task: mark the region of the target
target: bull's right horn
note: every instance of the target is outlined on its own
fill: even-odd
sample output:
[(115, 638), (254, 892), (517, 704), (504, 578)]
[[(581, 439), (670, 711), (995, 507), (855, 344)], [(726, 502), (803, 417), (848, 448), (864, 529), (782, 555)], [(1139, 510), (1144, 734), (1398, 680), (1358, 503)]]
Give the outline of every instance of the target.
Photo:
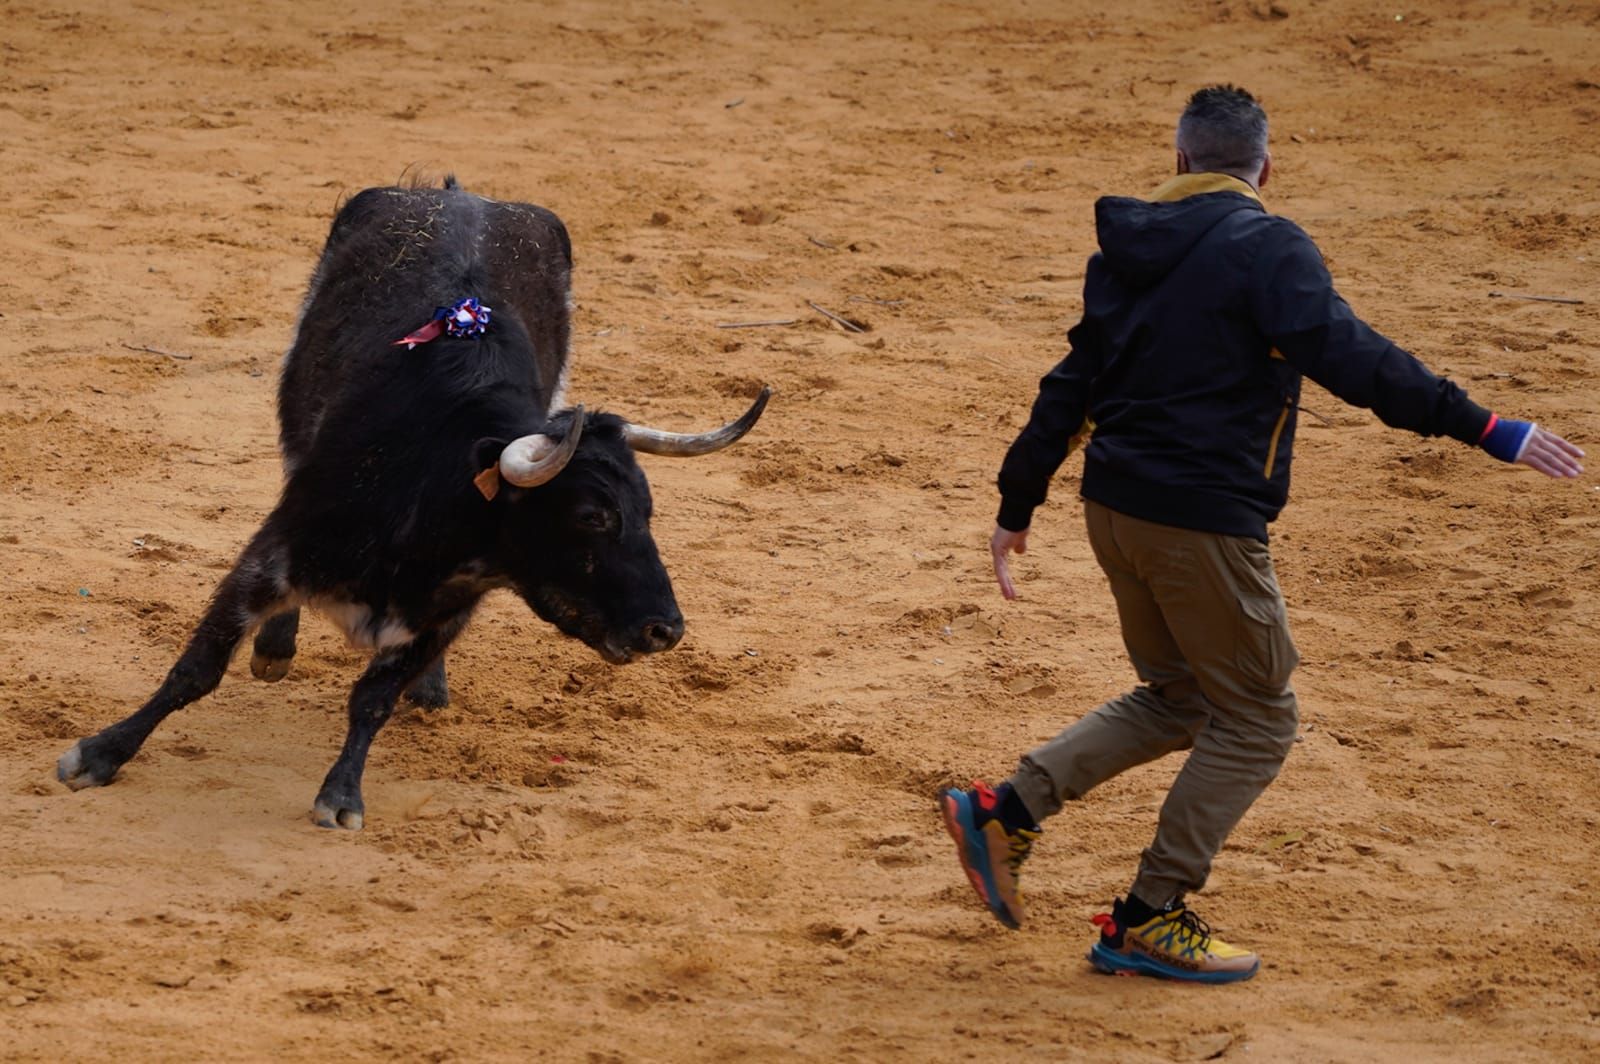
[(561, 472), (575, 453), (582, 434), (584, 411), (581, 405), (573, 408), (571, 426), (563, 438), (558, 439), (546, 434), (532, 434), (512, 440), (502, 451), (499, 461), (500, 474), (511, 484), (525, 488), (537, 487), (548, 482)]
[(771, 387), (763, 387), (753, 404), (740, 418), (717, 429), (701, 433), (676, 433), (630, 423), (624, 426), (624, 439), (633, 450), (651, 454), (682, 457), (708, 454), (728, 446), (746, 434), (760, 417), (771, 394)]

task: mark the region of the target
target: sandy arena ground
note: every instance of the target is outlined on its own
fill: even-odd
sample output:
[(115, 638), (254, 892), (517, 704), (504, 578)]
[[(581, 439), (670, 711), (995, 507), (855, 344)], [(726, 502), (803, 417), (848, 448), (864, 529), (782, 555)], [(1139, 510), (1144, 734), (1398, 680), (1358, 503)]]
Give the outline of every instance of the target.
[[(1017, 754), (1131, 682), (1102, 582), (1084, 542), (1071, 460), (1020, 564), (1022, 601), (1002, 601), (987, 567), (995, 469), (1077, 312), (1095, 195), (1146, 192), (1170, 169), (1170, 127), (1190, 88), (1228, 78), (1262, 93), (1273, 117), (1277, 166), (1267, 202), (1310, 230), (1356, 309), (1492, 407), (1545, 422), (1600, 454), (1599, 12), (1592, 3), (1193, 0), (1177, 3), (475, 3), (448, 18), (433, 4), (8, 0), (0, 10), (0, 136), (8, 175), (0, 288), (0, 802), (0, 1056), (6, 1059), (847, 1060), (1582, 1060), (1600, 1055), (1600, 597), (1600, 477), (1559, 485), (1452, 443), (1406, 437), (1308, 387), (1293, 499), (1274, 545), (1302, 655), (1303, 742), (1221, 856), (1201, 911), (1266, 960), (1256, 981), (1219, 991), (1097, 976), (1084, 963), (1092, 915), (1127, 886), (1177, 759), (1133, 771), (1052, 822), (1027, 869), (1031, 924), (1008, 933), (979, 909), (934, 814), (936, 787), (1009, 771)], [(399, 716), (379, 738), (367, 772), (367, 830), (316, 830), (306, 812), (344, 733), (344, 696), (363, 659), (316, 619), (285, 683), (254, 683), (241, 657), (216, 695), (169, 720), (110, 788), (71, 795), (52, 779), (57, 754), (147, 698), (279, 485), (273, 404), (276, 367), (327, 224), (341, 196), (409, 173), (457, 173), (470, 190), (549, 205), (571, 226), (577, 261), (574, 399), (682, 430), (721, 422), (767, 381), (779, 392), (750, 439), (711, 459), (645, 459), (689, 636), (675, 653), (616, 670), (498, 595), (452, 651), (453, 707)], [(1582, 305), (1493, 297), (1497, 291), (1588, 298)], [(790, 318), (792, 326), (719, 330), (718, 323)], [(861, 322), (847, 333), (807, 301)]]

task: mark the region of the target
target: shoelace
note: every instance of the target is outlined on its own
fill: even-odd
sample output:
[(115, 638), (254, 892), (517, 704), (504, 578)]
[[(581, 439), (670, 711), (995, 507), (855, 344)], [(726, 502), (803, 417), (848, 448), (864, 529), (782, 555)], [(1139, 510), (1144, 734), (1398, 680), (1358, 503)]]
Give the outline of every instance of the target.
[(1008, 836), (1008, 865), (1014, 876), (1019, 874), (1020, 867), (1031, 851), (1032, 839), (1026, 834), (1019, 830), (1016, 834)]
[(1202, 953), (1208, 951), (1211, 940), (1211, 930), (1206, 922), (1192, 911), (1185, 908), (1177, 917), (1178, 924), (1191, 935), (1191, 940), (1199, 939), (1192, 947), (1195, 952)]

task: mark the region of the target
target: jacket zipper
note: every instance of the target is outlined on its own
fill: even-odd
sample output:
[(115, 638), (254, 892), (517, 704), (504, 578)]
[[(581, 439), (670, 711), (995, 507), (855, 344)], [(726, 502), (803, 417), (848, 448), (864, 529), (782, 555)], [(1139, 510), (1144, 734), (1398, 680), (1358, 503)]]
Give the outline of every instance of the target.
[(1292, 402), (1292, 398), (1286, 397), (1284, 401), (1283, 408), (1271, 434), (1268, 452), (1264, 468), (1264, 477), (1270, 481), (1274, 471), (1276, 455), (1282, 432), (1285, 426)]

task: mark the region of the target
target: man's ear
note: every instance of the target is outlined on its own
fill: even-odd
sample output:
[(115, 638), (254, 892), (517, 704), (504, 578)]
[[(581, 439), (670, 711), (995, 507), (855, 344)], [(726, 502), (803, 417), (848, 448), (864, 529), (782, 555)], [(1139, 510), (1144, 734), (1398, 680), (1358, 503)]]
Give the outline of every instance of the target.
[(1255, 186), (1259, 189), (1265, 187), (1268, 181), (1272, 168), (1272, 158), (1270, 152), (1265, 155), (1259, 177)]
[(1191, 173), (1191, 168), (1190, 161), (1186, 153), (1181, 148), (1176, 150), (1176, 173), (1180, 175)]
[(481, 438), (473, 445), (471, 469), (473, 473), (472, 482), (485, 499), (492, 501), (500, 490), (499, 458), (509, 441), (498, 438)]

